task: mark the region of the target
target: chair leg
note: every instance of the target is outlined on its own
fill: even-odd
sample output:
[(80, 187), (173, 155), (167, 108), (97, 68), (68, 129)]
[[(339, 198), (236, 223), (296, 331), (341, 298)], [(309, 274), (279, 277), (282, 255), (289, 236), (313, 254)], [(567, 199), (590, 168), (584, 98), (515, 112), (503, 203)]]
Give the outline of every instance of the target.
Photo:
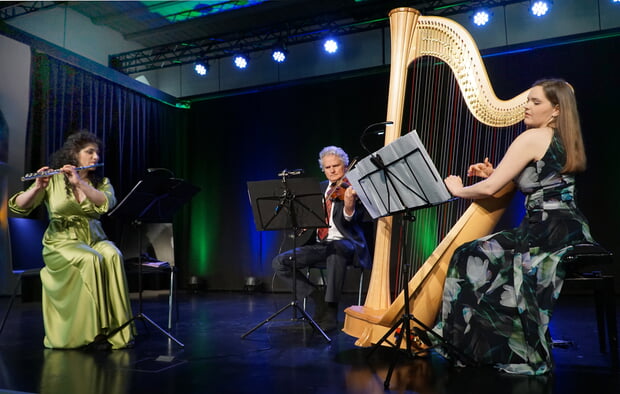
[(616, 311), (615, 294), (613, 277), (603, 277), (603, 294), (605, 298), (605, 303), (606, 309), (605, 311), (607, 327), (607, 332), (612, 363), (613, 367), (618, 367), (618, 347), (617, 328)]
[(361, 268), (360, 271), (360, 275), (358, 293), (358, 304), (356, 305), (362, 305), (362, 292), (363, 288), (364, 272), (363, 268)]
[[(307, 297), (305, 297), (303, 298), (302, 307), (304, 311), (305, 311), (307, 307)], [(310, 271), (309, 267), (306, 271), (306, 278), (309, 278), (310, 276)]]
[(168, 330), (171, 331), (172, 329), (172, 312), (174, 307), (174, 303), (175, 281), (174, 267), (171, 267), (170, 280), (169, 300), (168, 302), (169, 306), (168, 317)]
[(595, 308), (597, 324), (597, 328), (599, 344), (599, 348), (602, 353), (605, 353), (607, 348), (606, 341), (606, 330), (605, 323), (607, 304), (606, 295), (604, 289), (604, 278), (596, 279), (589, 279), (595, 281), (593, 286), (594, 294)]
[(6, 322), (15, 300), (22, 278), (22, 274), (19, 274), (12, 294), (1, 324), (0, 327), (0, 334), (3, 330)]

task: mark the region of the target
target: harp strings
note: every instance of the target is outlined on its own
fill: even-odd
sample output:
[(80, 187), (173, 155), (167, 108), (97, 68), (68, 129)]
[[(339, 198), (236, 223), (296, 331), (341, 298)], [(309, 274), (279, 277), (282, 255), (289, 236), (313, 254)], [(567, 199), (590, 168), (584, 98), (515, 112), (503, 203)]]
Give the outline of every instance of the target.
[[(404, 132), (416, 129), (426, 149), (442, 177), (452, 174), (460, 175), (466, 185), (478, 180), (465, 175), (470, 164), (483, 161), (486, 156), (496, 166), (511, 142), (521, 130), (521, 124), (500, 128), (488, 126), (477, 120), (470, 112), (461, 93), (458, 82), (452, 70), (447, 65), (436, 58), (426, 56), (415, 60), (409, 68), (407, 93), (403, 118)], [(398, 294), (404, 286), (420, 267), (470, 204), (470, 201), (460, 199), (439, 206), (414, 211), (415, 220), (410, 222), (403, 219), (398, 236), (399, 251), (395, 267), (394, 295)], [(409, 271), (401, 275), (400, 270), (404, 261), (408, 263)]]

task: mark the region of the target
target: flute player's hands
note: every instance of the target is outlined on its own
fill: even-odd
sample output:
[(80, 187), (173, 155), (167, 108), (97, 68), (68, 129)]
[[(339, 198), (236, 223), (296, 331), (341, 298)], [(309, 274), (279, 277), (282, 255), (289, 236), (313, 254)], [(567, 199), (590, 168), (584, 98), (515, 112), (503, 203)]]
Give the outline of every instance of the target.
[(65, 165), (60, 169), (65, 175), (71, 184), (75, 187), (80, 183), (82, 179), (81, 178), (74, 165), (66, 164), (68, 165)]
[[(39, 177), (35, 179), (35, 188), (39, 189), (44, 189), (48, 186), (50, 178), (49, 176), (47, 177)], [(49, 166), (44, 166), (37, 170), (37, 173), (44, 172), (50, 170)]]

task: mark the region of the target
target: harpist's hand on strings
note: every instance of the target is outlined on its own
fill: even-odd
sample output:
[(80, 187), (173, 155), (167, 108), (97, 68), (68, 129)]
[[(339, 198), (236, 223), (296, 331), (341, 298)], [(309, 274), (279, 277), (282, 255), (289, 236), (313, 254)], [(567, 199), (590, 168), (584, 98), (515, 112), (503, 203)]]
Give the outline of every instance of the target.
[(444, 179), (444, 182), (450, 193), (454, 196), (459, 197), (460, 192), (463, 188), (463, 184), (462, 180), (460, 176), (450, 175)]
[(494, 169), (487, 156), (484, 160), (484, 162), (480, 163), (473, 164), (468, 168), (467, 175), (468, 177), (475, 176), (486, 178), (493, 174)]

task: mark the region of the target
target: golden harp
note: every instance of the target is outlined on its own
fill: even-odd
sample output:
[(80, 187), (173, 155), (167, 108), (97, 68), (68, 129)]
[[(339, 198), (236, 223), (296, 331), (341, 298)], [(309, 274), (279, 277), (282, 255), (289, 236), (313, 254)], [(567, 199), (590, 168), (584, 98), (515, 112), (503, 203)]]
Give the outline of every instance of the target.
[[(462, 26), (446, 18), (421, 16), (417, 10), (410, 8), (396, 8), (389, 13), (391, 36), (391, 62), (387, 114), (386, 120), (395, 122), (393, 126), (386, 129), (385, 146), (397, 139), (401, 130), (416, 127), (440, 173), (445, 176), (467, 168), (469, 164), (480, 161), (492, 151), (499, 160), (518, 132), (516, 125), (523, 119), (527, 91), (509, 100), (500, 100), (495, 95), (480, 54), (472, 38)], [(420, 261), (429, 256), (404, 285), (408, 285), (410, 312), (425, 325), (432, 327), (440, 307), (444, 281), (450, 259), (455, 249), (463, 243), (483, 236), (492, 232), (513, 196), (512, 187), (507, 187), (491, 198), (474, 202), (459, 201), (434, 210), (425, 227), (437, 227), (435, 249), (429, 254), (419, 254)], [(392, 217), (378, 219), (372, 272), (364, 305), (348, 307), (345, 311), (344, 332), (358, 339), (355, 345), (368, 346), (378, 342), (403, 314), (405, 305), (403, 292), (391, 299), (391, 287), (396, 287), (389, 277), (395, 269), (392, 264), (395, 223)], [(464, 120), (452, 110), (439, 110), (434, 106), (441, 101), (448, 103), (448, 107), (463, 107), (470, 115)], [(446, 86), (451, 94), (458, 93), (459, 99), (437, 100), (437, 92)], [(413, 91), (409, 99), (406, 95), (407, 90)]]

